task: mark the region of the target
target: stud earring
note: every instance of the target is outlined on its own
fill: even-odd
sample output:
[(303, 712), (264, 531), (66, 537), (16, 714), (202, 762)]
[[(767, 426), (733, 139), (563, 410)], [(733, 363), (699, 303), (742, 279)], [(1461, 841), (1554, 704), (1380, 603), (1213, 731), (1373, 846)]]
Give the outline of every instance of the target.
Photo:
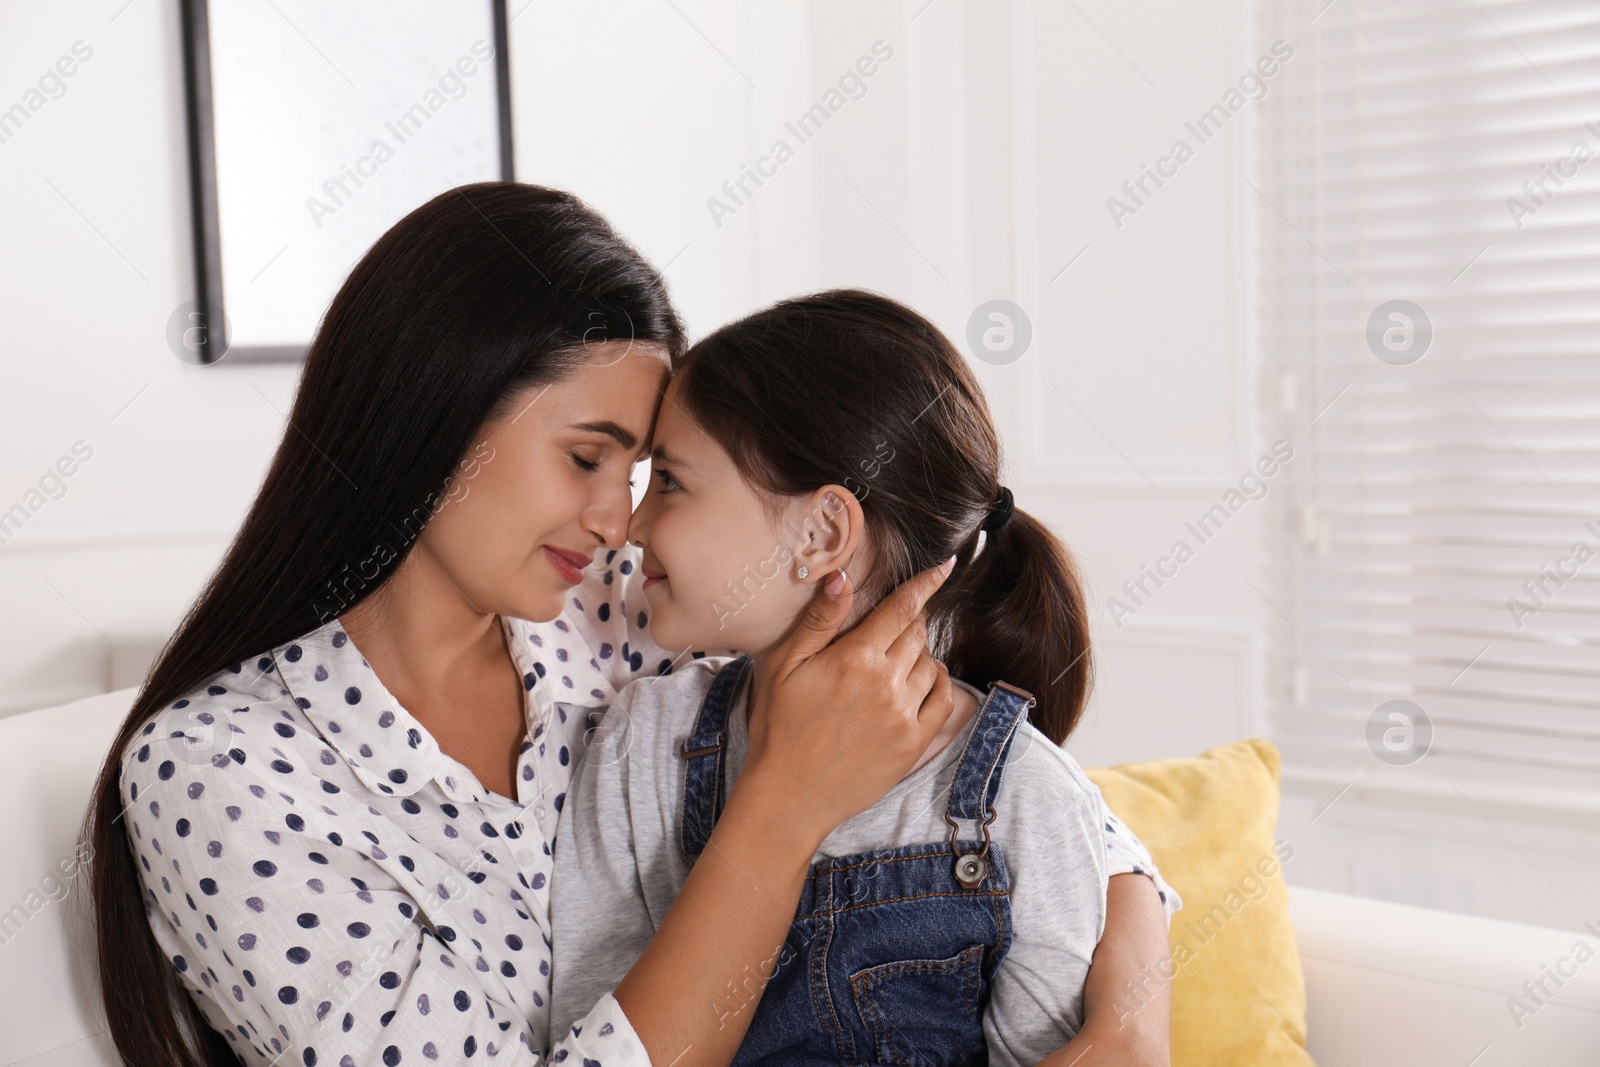
[(797, 573), (799, 580), (804, 580), (810, 575), (807, 567), (802, 564), (798, 569)]

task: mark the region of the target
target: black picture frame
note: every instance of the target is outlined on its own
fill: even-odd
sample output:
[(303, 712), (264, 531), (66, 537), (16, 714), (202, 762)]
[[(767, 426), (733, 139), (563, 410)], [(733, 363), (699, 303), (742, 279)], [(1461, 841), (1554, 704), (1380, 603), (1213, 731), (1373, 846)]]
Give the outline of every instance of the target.
[[(190, 331), (194, 363), (214, 364), (226, 356), (232, 362), (296, 361), (304, 358), (306, 345), (230, 347), (222, 265), (222, 234), (219, 208), (209, 0), (181, 0), (181, 14), (192, 231), (195, 272), (195, 313), (189, 317), (198, 329)], [(514, 181), (514, 164), (508, 39), (509, 25), (505, 0), (482, 0), (490, 4), (493, 33), (500, 179)]]

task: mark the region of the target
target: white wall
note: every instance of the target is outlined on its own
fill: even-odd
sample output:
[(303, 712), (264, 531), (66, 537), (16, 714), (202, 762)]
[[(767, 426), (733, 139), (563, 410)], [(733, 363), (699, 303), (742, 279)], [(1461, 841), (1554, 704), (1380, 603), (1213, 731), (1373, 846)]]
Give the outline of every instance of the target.
[(66, 94), (46, 104), (0, 147), (0, 193), (5, 203), (0, 279), (4, 387), (0, 412), (0, 509), (22, 500), (44, 471), (81, 439), (94, 455), (0, 552), (0, 711), (13, 711), (89, 693), (110, 683), (108, 640), (139, 660), (130, 636), (169, 630), (198, 588), (246, 506), (280, 430), (296, 373), (290, 366), (211, 370), (183, 365), (166, 347), (167, 316), (191, 295), (177, 5), (95, 3), (9, 4), (0, 10), (0, 97), (8, 107), (79, 40), (93, 53), (66, 82)]

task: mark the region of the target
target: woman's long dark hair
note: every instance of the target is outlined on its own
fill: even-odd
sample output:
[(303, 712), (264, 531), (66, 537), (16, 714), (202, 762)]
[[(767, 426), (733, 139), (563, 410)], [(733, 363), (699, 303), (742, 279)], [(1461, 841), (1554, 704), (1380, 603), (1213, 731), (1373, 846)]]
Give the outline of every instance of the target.
[(862, 593), (873, 599), (918, 572), (956, 555), (957, 569), (928, 607), (932, 644), (954, 675), (982, 688), (1000, 679), (1035, 694), (1032, 723), (1059, 745), (1080, 718), (1093, 679), (1085, 601), (1072, 557), (1044, 524), (1017, 508), (1002, 526), (979, 536), (1000, 492), (1000, 445), (983, 394), (966, 362), (934, 324), (906, 306), (871, 292), (840, 290), (787, 300), (723, 327), (690, 348), (677, 377), (683, 408), (730, 454), (744, 477), (777, 495), (804, 495), (830, 483), (845, 486), (861, 501), (875, 556), (872, 574), (860, 576)]
[(149, 718), (226, 668), (303, 635), (370, 596), (397, 568), (483, 424), (504, 410), (522, 388), (556, 381), (579, 362), (586, 345), (624, 339), (661, 344), (675, 360), (685, 339), (660, 275), (596, 213), (571, 194), (529, 185), (489, 182), (452, 189), (416, 209), (378, 239), (335, 295), (310, 350), (289, 422), (257, 498), (213, 577), (155, 663), (103, 765), (83, 831), (93, 848), (92, 883), (102, 995), (116, 1049), (132, 1067), (215, 1067), (239, 1062), (183, 989), (148, 925), (141, 881), (120, 818), (119, 768), (124, 748)]

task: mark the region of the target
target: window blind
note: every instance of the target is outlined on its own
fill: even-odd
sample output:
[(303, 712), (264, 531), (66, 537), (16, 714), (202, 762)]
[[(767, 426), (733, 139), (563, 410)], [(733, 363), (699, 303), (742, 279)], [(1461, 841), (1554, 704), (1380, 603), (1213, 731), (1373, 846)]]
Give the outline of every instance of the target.
[(1288, 762), (1348, 769), (1373, 762), (1369, 722), (1388, 700), (1411, 700), (1432, 724), (1428, 751), (1406, 771), (1418, 780), (1500, 782), (1565, 791), (1600, 791), (1600, 6), (1589, 0), (1321, 0), (1309, 4), (1269, 0), (1260, 19), (1266, 42), (1288, 40), (1296, 54), (1262, 106), (1251, 186), (1258, 226), (1260, 338), (1270, 392), (1269, 431), (1295, 444), (1290, 480), (1280, 486), (1266, 584), (1275, 632), (1268, 671), (1275, 728)]

